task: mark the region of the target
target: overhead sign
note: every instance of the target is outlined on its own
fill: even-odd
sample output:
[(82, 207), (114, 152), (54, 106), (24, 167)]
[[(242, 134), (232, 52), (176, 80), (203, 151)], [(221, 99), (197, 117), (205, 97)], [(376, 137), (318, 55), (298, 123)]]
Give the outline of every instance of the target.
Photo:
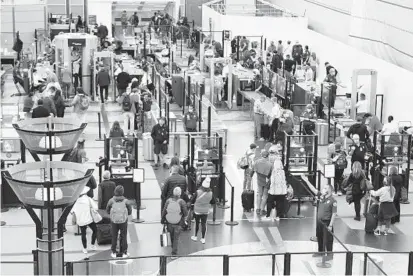
[(71, 47), (76, 46), (80, 46), (84, 47), (86, 43), (85, 39), (68, 39), (68, 46)]

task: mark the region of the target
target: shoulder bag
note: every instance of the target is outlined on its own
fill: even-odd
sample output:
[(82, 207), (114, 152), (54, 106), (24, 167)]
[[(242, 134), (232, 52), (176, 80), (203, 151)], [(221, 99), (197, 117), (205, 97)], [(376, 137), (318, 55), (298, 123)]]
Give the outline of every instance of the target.
[(102, 220), (102, 216), (99, 214), (97, 210), (93, 208), (92, 198), (91, 200), (91, 198), (87, 198), (89, 199), (90, 207), (90, 212), (94, 223), (98, 223)]

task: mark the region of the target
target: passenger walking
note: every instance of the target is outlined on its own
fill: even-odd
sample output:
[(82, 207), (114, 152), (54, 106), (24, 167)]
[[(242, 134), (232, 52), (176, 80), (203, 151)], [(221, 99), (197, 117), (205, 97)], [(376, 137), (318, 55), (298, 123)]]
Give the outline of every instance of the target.
[(375, 197), (379, 197), (379, 203), (380, 201), (378, 216), (378, 226), (374, 232), (375, 235), (379, 235), (383, 234), (387, 237), (390, 226), (391, 219), (399, 214), (393, 202), (394, 198), (396, 194), (396, 190), (392, 183), (392, 179), (387, 177), (383, 180), (383, 187), (376, 191), (372, 190), (370, 192), (371, 195)]
[(270, 187), (268, 192), (267, 207), (267, 212), (266, 217), (270, 219), (271, 212), (275, 204), (276, 211), (276, 215), (275, 220), (279, 221), (278, 220), (285, 217), (285, 204), (287, 192), (287, 186), (285, 174), (282, 163), (280, 158), (277, 158), (274, 162), (270, 180), (271, 182)]
[(334, 188), (334, 195), (339, 195), (340, 197), (343, 193), (342, 183), (344, 170), (347, 168), (348, 164), (346, 152), (342, 150), (341, 145), (342, 147), (341, 143), (336, 143), (335, 146), (335, 151), (332, 155), (331, 157), (331, 161), (335, 166)]
[(155, 169), (162, 165), (166, 169), (168, 169), (168, 165), (165, 162), (164, 156), (167, 154), (168, 150), (169, 136), (169, 132), (167, 124), (166, 126), (166, 122), (165, 118), (161, 117), (158, 121), (158, 124), (157, 124), (153, 127), (151, 132), (151, 136), (154, 142), (155, 161), (153, 165)]
[(95, 241), (96, 241), (97, 229), (96, 224), (93, 220), (92, 214), (91, 213), (91, 209), (96, 210), (98, 209), (96, 204), (90, 197), (86, 196), (90, 189), (89, 187), (85, 187), (81, 193), (80, 197), (77, 200), (72, 209), (72, 214), (74, 214), (76, 223), (80, 228), (81, 233), (81, 237), (83, 248), (82, 250), (84, 254), (88, 254), (87, 247), (87, 243), (86, 230), (88, 226), (92, 231), (91, 245), (90, 249), (94, 251), (96, 250)]
[(399, 175), (397, 167), (393, 166), (391, 166), (389, 170), (389, 179), (395, 189), (394, 199), (393, 202), (396, 209), (398, 213), (396, 216), (392, 217), (391, 222), (392, 224), (400, 222), (400, 212), (401, 192), (402, 188), (404, 187), (403, 178), (401, 175)]
[(208, 176), (202, 183), (201, 187), (195, 192), (193, 197), (191, 200), (194, 207), (195, 225), (195, 231), (194, 235), (190, 238), (194, 241), (198, 241), (198, 237), (199, 227), (201, 224), (201, 238), (200, 240), (203, 245), (206, 241), (206, 234), (207, 228), (206, 224), (210, 208), (212, 204), (215, 204), (215, 198), (210, 188), (210, 184), (211, 180)]
[(90, 101), (89, 97), (85, 94), (84, 90), (80, 87), (79, 87), (75, 89), (77, 93), (72, 102), (69, 106), (73, 106), (73, 114), (74, 118), (73, 118), (77, 123), (81, 124), (85, 122), (86, 118), (87, 111), (89, 107)]
[(128, 220), (128, 216), (132, 214), (132, 207), (124, 196), (124, 189), (122, 185), (118, 185), (114, 191), (114, 196), (109, 201), (106, 208), (107, 213), (110, 214), (111, 223), (112, 231), (111, 257), (116, 259), (117, 255), (116, 246), (117, 248), (118, 234), (120, 233), (120, 253), (123, 258), (130, 256), (127, 251), (128, 247), (127, 240)]
[(187, 207), (185, 201), (181, 199), (181, 195), (182, 191), (180, 187), (175, 187), (173, 191), (173, 197), (169, 198), (165, 203), (162, 213), (162, 220), (161, 218), (162, 223), (167, 225), (167, 229), (171, 236), (172, 250), (172, 258), (175, 259), (178, 254), (178, 249), (180, 234), (182, 230), (182, 226), (184, 225), (184, 220), (188, 213)]
[(123, 127), (124, 133), (131, 134), (133, 133), (135, 121), (135, 115), (133, 111), (135, 110), (135, 106), (134, 108), (135, 102), (132, 102), (132, 100), (131, 93), (127, 92), (124, 92), (119, 99), (119, 102), (121, 105), (123, 113), (124, 123)]
[(103, 63), (101, 63), (99, 65), (100, 67), (100, 71), (98, 72), (96, 81), (99, 87), (101, 104), (107, 102), (108, 98), (108, 91), (111, 80), (108, 70), (104, 67)]
[(268, 194), (268, 190), (270, 185), (270, 180), (272, 169), (272, 165), (269, 161), (268, 156), (269, 158), (269, 153), (266, 151), (261, 151), (261, 158), (255, 161), (252, 167), (252, 175), (257, 172), (257, 196), (256, 213), (259, 215), (266, 215), (265, 207), (267, 203)]
[(253, 143), (245, 153), (245, 154), (241, 159), (245, 159), (245, 166), (240, 168), (244, 170), (244, 173), (243, 190), (251, 190), (252, 186), (252, 175), (251, 177), (253, 162), (255, 157), (255, 153), (257, 146), (257, 145)]
[(364, 172), (360, 163), (356, 161), (352, 166), (352, 171), (347, 180), (343, 184), (343, 188), (346, 189), (346, 199), (349, 204), (354, 203), (355, 215), (354, 220), (360, 221), (361, 200), (365, 194), (367, 188), (365, 183), (366, 177)]
[(111, 140), (112, 156), (115, 158), (118, 158), (120, 151), (120, 147), (121, 147), (123, 143), (122, 138), (125, 137), (123, 130), (122, 130), (118, 121), (114, 121), (114, 122), (111, 129), (109, 134), (109, 138), (113, 138)]

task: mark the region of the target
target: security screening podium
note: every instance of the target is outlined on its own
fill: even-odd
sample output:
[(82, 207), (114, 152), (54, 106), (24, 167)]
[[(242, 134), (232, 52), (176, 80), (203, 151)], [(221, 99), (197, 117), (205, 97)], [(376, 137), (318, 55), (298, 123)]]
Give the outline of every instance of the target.
[[(67, 217), (80, 194), (92, 175), (93, 171), (82, 164), (62, 161), (52, 161), (53, 155), (58, 154), (69, 154), (83, 131), (86, 124), (79, 125), (70, 119), (56, 118), (50, 118), (28, 119), (12, 124), (25, 145), (37, 162), (20, 164), (9, 168), (5, 173), (4, 177), (35, 223), (36, 227), (37, 247), (35, 254), (37, 275), (64, 275), (64, 253), (63, 230)], [(40, 218), (33, 209), (41, 209)], [(44, 162), (40, 161), (38, 154), (44, 155)]]

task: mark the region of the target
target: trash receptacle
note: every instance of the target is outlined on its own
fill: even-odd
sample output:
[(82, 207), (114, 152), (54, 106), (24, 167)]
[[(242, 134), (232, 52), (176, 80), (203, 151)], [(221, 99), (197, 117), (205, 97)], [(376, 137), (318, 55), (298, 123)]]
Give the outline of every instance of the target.
[[(378, 267), (381, 267), (379, 268), (383, 269), (383, 260), (381, 257), (372, 255), (369, 254), (369, 258), (367, 258), (366, 273), (366, 275), (381, 275), (383, 274)], [(363, 275), (364, 265), (364, 256), (360, 258), (360, 275)]]
[(329, 137), (328, 128), (328, 123), (324, 120), (317, 120), (316, 125), (316, 132), (318, 136), (318, 145), (327, 145), (328, 143), (328, 135)]
[(114, 260), (109, 262), (110, 264), (110, 275), (133, 275), (132, 266), (133, 261), (131, 260), (125, 260), (119, 259), (121, 260)]

